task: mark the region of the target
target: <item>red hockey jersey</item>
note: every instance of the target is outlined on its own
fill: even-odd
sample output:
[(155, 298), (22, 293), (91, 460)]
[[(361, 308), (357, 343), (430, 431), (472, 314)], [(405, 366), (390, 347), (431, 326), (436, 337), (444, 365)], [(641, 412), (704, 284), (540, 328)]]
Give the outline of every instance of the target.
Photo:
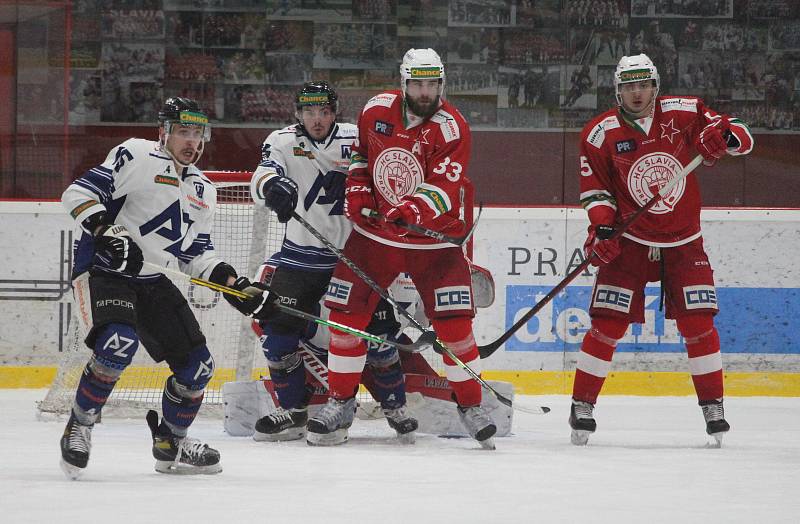
[[(694, 97), (657, 97), (653, 117), (631, 120), (616, 109), (605, 112), (588, 123), (582, 131), (580, 145), (580, 198), (592, 224), (619, 224), (650, 200), (665, 184), (679, 173), (698, 154), (694, 146), (695, 140), (705, 126), (722, 116), (705, 106), (702, 100)], [(635, 222), (624, 236), (646, 245), (667, 247), (685, 244), (700, 236), (700, 216), (701, 198), (697, 180), (693, 172), (674, 187), (669, 194)], [(746, 125), (741, 121), (731, 119), (731, 131), (739, 141), (738, 147), (728, 149), (728, 153), (734, 155), (747, 154), (752, 149), (753, 140)]]
[[(473, 197), (472, 182), (466, 177), (471, 149), (471, 135), (469, 127), (462, 115), (449, 102), (443, 101), (436, 113), (428, 119), (411, 123), (406, 118), (401, 91), (397, 90), (378, 94), (366, 103), (358, 122), (359, 137), (353, 146), (349, 175), (349, 182), (369, 184), (372, 188), (378, 212), (383, 216), (407, 195), (413, 195), (418, 202), (425, 205), (431, 218), (423, 223), (425, 227), (452, 235), (466, 233), (466, 223), (471, 220)], [(401, 238), (377, 224), (355, 224), (355, 230), (381, 243), (412, 249), (430, 249), (453, 246), (430, 238), (410, 233)]]

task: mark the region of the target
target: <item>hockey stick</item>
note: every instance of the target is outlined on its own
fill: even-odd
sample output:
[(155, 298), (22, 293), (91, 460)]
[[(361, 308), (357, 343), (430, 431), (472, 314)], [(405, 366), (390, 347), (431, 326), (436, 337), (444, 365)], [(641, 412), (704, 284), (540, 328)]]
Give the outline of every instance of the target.
[[(473, 234), (476, 228), (479, 219), (482, 212), (483, 204), (480, 202), (478, 213), (474, 220), (472, 225), (465, 235), (457, 237), (455, 236), (450, 236), (438, 231), (414, 224), (409, 224), (402, 220), (392, 222), (402, 228), (412, 232), (426, 236), (444, 242), (460, 246), (467, 242)], [(361, 214), (366, 217), (382, 220), (386, 220), (386, 218), (375, 210), (363, 208)]]
[[(313, 315), (276, 302), (274, 306), (287, 314), (326, 326), (334, 328), (353, 335), (376, 343), (389, 345), (406, 352), (421, 352), (426, 347), (435, 343), (435, 335), (432, 331), (429, 335), (424, 333), (417, 341), (411, 344), (404, 344), (381, 338), (370, 333)], [(254, 296), (242, 291), (202, 279), (190, 277), (190, 282), (200, 286), (243, 299), (248, 299)], [(144, 265), (158, 272), (184, 278), (188, 276), (181, 272), (146, 262)]]
[[(571, 282), (590, 265), (592, 259), (595, 255), (594, 253), (572, 271), (522, 317), (497, 339), (489, 344), (477, 347), (482, 359), (489, 357)], [(704, 158), (698, 154), (680, 173), (666, 184), (643, 206), (638, 209), (616, 229), (610, 239), (619, 239), (635, 221), (668, 194), (672, 189), (676, 185), (697, 167), (698, 167)]]
[[(400, 305), (370, 277), (348, 258), (334, 245), (294, 210), (291, 216), (299, 222), (314, 236), (332, 252), (375, 292), (390, 304), (416, 328), (423, 332), (423, 336), (428, 333), (420, 323)], [(498, 392), (484, 380), (470, 367), (462, 361), (436, 337), (435, 342), (454, 362), (458, 366), (502, 403), (507, 406), (513, 408), (512, 401)], [(532, 410), (519, 407), (520, 411), (528, 412), (537, 414), (542, 412), (542, 409)]]

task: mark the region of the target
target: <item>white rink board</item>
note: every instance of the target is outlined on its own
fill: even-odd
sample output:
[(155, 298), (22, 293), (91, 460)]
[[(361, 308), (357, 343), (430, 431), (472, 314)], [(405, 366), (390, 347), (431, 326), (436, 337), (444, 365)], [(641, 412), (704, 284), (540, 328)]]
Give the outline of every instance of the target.
[[(702, 215), (705, 241), (717, 282), (718, 292), (731, 295), (720, 306), (719, 324), (724, 325), (726, 315), (735, 315), (736, 330), (722, 338), (726, 369), (746, 371), (800, 371), (800, 342), (794, 342), (785, 334), (800, 331), (800, 323), (786, 311), (794, 304), (800, 285), (800, 216), (797, 210), (705, 210)], [(58, 202), (0, 202), (0, 298), (5, 302), (0, 310), (0, 365), (56, 365), (69, 297), (67, 267), (69, 240), (73, 224)], [(490, 269), (497, 285), (496, 302), (490, 309), (480, 310), (474, 326), (479, 343), (491, 342), (511, 325), (508, 314), (525, 314), (521, 306), (507, 313), (507, 298), (514, 296), (527, 308), (535, 303), (534, 295), (524, 296), (525, 285), (543, 295), (563, 278), (569, 257), (578, 257), (584, 240), (587, 223), (584, 210), (572, 208), (486, 208), (475, 233), (475, 262)], [(507, 347), (497, 352), (486, 368), (501, 370), (561, 370), (574, 368), (575, 350), (588, 324), (587, 301), (579, 298), (592, 284), (592, 276), (579, 276), (556, 303), (575, 299), (576, 303), (560, 314), (546, 307), (539, 316), (543, 322), (532, 322), (512, 339), (517, 348)], [(685, 370), (685, 357), (678, 348), (683, 347), (674, 325), (657, 318), (658, 288), (649, 289), (649, 307), (655, 318), (648, 332), (626, 338), (614, 360), (616, 369)], [(757, 301), (747, 304), (748, 297), (755, 297)], [(736, 339), (726, 347), (725, 340)]]

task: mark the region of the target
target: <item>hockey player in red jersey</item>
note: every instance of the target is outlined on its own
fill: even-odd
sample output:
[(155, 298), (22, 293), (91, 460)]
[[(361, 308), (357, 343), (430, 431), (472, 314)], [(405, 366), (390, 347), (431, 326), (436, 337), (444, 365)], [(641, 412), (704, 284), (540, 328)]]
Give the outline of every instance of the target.
[[(355, 226), (344, 248), (344, 254), (385, 289), (401, 271), (409, 273), (421, 296), (426, 313), (439, 337), (459, 359), (480, 373), (480, 359), (472, 330), (473, 304), (468, 261), (461, 247), (411, 233), (395, 224), (398, 220), (454, 235), (466, 232), (467, 206), (471, 206), (472, 185), (466, 175), (471, 149), (470, 128), (457, 109), (442, 99), (445, 83), (444, 66), (433, 49), (409, 49), (401, 64), (401, 90), (380, 93), (368, 101), (359, 118), (359, 139), (354, 143), (346, 188), (345, 213)], [(347, 440), (347, 429), (352, 423), (356, 392), (367, 354), (363, 340), (332, 329), (329, 356), (329, 378), (331, 398), (326, 406), (308, 422), (308, 442), (319, 445), (339, 444)], [(365, 328), (380, 297), (341, 261), (336, 267), (326, 298), (326, 304), (331, 310), (330, 319), (359, 329)], [(470, 434), (486, 448), (493, 448), (492, 438), (497, 428), (481, 405), (481, 386), (445, 355), (444, 361), (447, 378), (454, 390), (461, 419)], [(384, 219), (365, 218), (363, 210), (376, 210)]]
[(753, 149), (753, 139), (745, 123), (735, 118), (714, 112), (696, 97), (658, 96), (659, 75), (651, 60), (645, 54), (622, 57), (615, 71), (615, 85), (618, 108), (607, 111), (586, 124), (580, 138), (580, 198), (591, 223), (584, 251), (599, 266), (590, 306), (591, 328), (585, 335), (578, 358), (570, 418), (573, 444), (584, 445), (596, 427), (592, 411), (609, 370), (617, 341), (622, 338), (630, 323), (644, 322), (644, 289), (647, 282), (661, 280), (667, 318), (675, 319), (686, 344), (692, 378), (706, 424), (706, 431), (721, 443), (722, 434), (730, 429), (723, 412), (723, 379), (719, 337), (712, 320), (718, 309), (712, 269), (704, 249), (700, 225), (700, 194), (697, 179), (693, 173), (676, 185), (671, 192), (640, 218), (618, 239), (609, 239), (617, 226), (643, 205), (699, 153), (709, 166), (725, 155), (745, 155)]

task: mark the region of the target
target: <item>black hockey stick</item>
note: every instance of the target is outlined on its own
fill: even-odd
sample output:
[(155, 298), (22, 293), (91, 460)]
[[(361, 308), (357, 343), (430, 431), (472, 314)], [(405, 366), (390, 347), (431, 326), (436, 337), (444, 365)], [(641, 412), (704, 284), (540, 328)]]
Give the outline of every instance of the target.
[[(409, 224), (402, 220), (396, 220), (393, 223), (400, 227), (409, 231), (441, 241), (460, 246), (467, 242), (472, 236), (476, 228), (477, 224), (482, 212), (483, 204), (480, 202), (478, 213), (474, 220), (472, 225), (465, 235), (456, 237), (415, 224)], [(387, 220), (384, 216), (374, 210), (363, 208), (361, 214), (366, 217), (382, 220)]]
[[(477, 347), (482, 359), (489, 357), (510, 338), (573, 280), (590, 265), (592, 258), (596, 255), (592, 254), (558, 283), (550, 292), (538, 302), (522, 317), (497, 339), (491, 343)], [(634, 222), (663, 198), (681, 181), (701, 163), (704, 158), (698, 154), (681, 172), (666, 184), (645, 204), (628, 217), (614, 232), (610, 239), (619, 239)]]
[[(292, 217), (299, 222), (345, 264), (375, 292), (390, 304), (416, 328), (423, 332), (424, 337), (428, 332), (422, 325), (370, 277), (354, 263), (339, 249), (334, 245), (301, 216), (293, 210)], [(458, 358), (449, 348), (436, 337), (434, 345), (440, 347), (453, 361), (457, 365), (489, 392), (500, 402), (506, 406), (514, 408), (512, 401), (498, 392), (470, 367)], [(521, 407), (515, 407), (521, 411), (537, 414), (549, 411), (548, 407), (546, 411), (541, 408), (534, 410)]]
[[(273, 306), (290, 315), (322, 325), (335, 328), (363, 339), (380, 344), (385, 344), (406, 352), (414, 353), (423, 351), (427, 347), (435, 343), (435, 332), (424, 333), (413, 344), (404, 344), (379, 337), (370, 333), (339, 323), (322, 318), (284, 305), (276, 301)], [(243, 299), (253, 298), (252, 294), (199, 278), (189, 277), (190, 282), (200, 286)], [(156, 271), (184, 278), (188, 276), (181, 272), (145, 262), (145, 265)]]

